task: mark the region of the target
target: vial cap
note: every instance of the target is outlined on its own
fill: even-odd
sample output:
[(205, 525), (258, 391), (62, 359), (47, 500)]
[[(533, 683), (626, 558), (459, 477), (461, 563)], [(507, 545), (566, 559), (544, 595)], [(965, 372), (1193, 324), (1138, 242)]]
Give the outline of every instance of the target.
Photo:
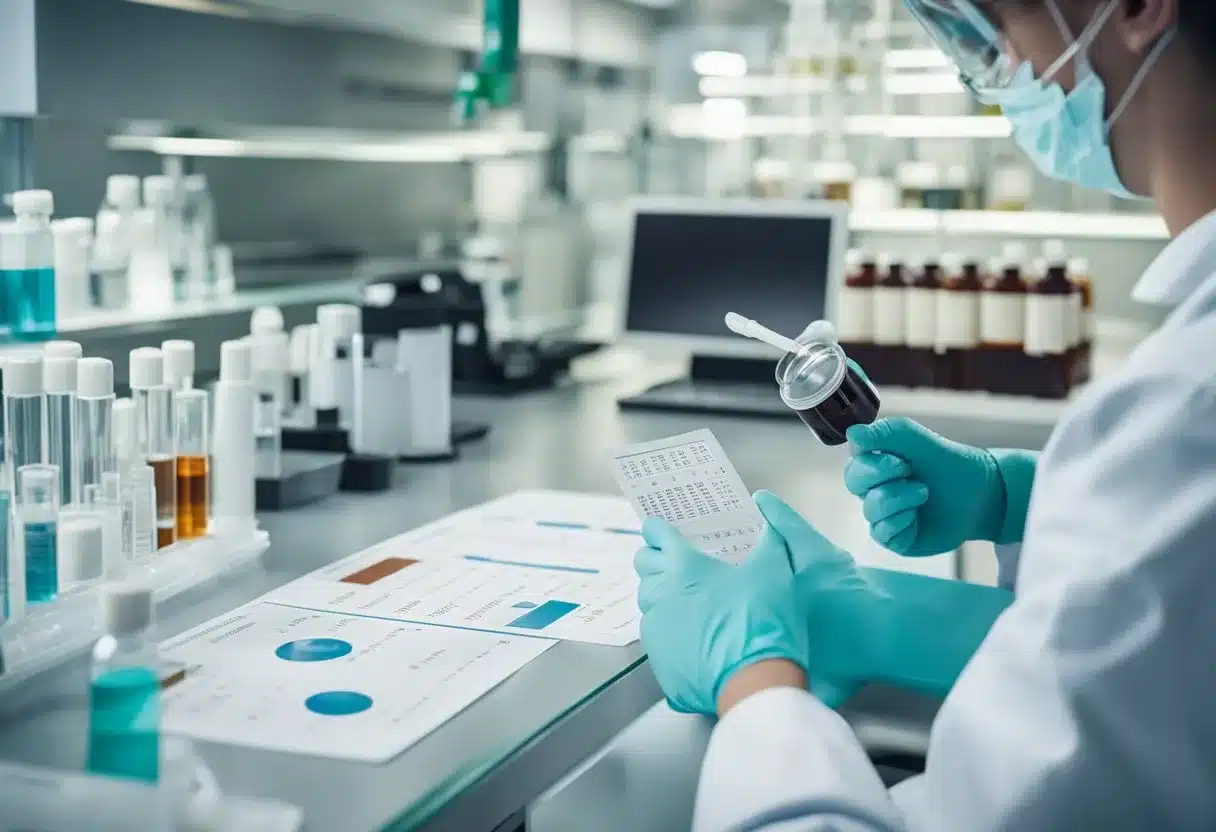
[(131, 175), (110, 175), (106, 181), (106, 201), (116, 208), (123, 210), (133, 210), (139, 206), (141, 183), (139, 177)]
[(138, 449), (137, 424), (137, 415), (133, 400), (125, 398), (115, 400), (112, 411), (114, 446), (117, 457), (124, 462), (134, 459)]
[(112, 362), (107, 359), (95, 357), (79, 359), (76, 366), (77, 382), (77, 393), (79, 397), (94, 398), (101, 398), (113, 395), (114, 391), (113, 379), (114, 375)]
[(43, 357), (43, 382), (45, 392), (51, 394), (77, 393), (78, 359), (71, 357)]
[(72, 240), (82, 240), (92, 236), (94, 228), (94, 220), (84, 217), (72, 217), (53, 220), (51, 224), (53, 234), (57, 237)]
[(860, 268), (864, 260), (864, 255), (859, 249), (851, 249), (847, 251), (845, 260), (846, 268), (851, 270)]
[(134, 388), (149, 388), (162, 386), (164, 382), (164, 357), (161, 349), (150, 347), (142, 347), (131, 350), (129, 358), (129, 378), (130, 386)]
[(1085, 258), (1073, 258), (1068, 265), (1068, 270), (1071, 275), (1079, 277), (1090, 277), (1090, 262)]
[(163, 359), (164, 374), (166, 382), (172, 385), (183, 379), (194, 375), (195, 363), (195, 346), (193, 342), (188, 340), (167, 340), (162, 343), (161, 348)]
[(262, 335), (256, 335), (251, 338), (253, 352), (252, 357), (253, 369), (255, 373), (288, 373), (290, 366), (290, 347), (288, 334), (281, 332)]
[(15, 215), (39, 215), (50, 216), (54, 210), (54, 201), (52, 192), (48, 190), (27, 190), (13, 193), (11, 199), (12, 210)]
[(79, 359), (83, 357), (83, 349), (81, 344), (75, 341), (61, 340), (54, 340), (46, 343), (43, 348), (43, 354), (44, 358), (60, 357), (67, 357)]
[(41, 358), (10, 358), (3, 363), (3, 391), (6, 396), (24, 396), (37, 395), (43, 393), (43, 374)]
[(220, 381), (225, 382), (252, 382), (252, 351), (249, 343), (242, 340), (225, 341), (221, 344)]
[(81, 514), (77, 515), (60, 515), (57, 537), (59, 564), (67, 580), (82, 581), (100, 578), (104, 570), (104, 541), (101, 517)]
[(143, 180), (143, 198), (146, 205), (162, 205), (172, 200), (174, 186), (172, 178), (162, 175), (146, 176)]
[(198, 193), (207, 190), (208, 184), (205, 174), (192, 174), (185, 176), (183, 182), (184, 188), (187, 192)]
[(940, 264), (943, 270), (949, 275), (953, 275), (961, 272), (964, 264), (964, 258), (960, 253), (951, 251), (943, 254), (940, 259)]
[(349, 304), (325, 304), (318, 307), (317, 323), (320, 330), (320, 337), (326, 340), (335, 340), (349, 337), (361, 331), (361, 311), (359, 307)]
[(253, 312), (251, 317), (250, 332), (254, 335), (264, 335), (282, 331), (284, 327), (284, 320), (281, 310), (276, 306), (259, 306)]
[(113, 635), (133, 635), (151, 627), (153, 620), (153, 593), (148, 585), (134, 581), (110, 582), (104, 586), (101, 594), (102, 604), (102, 615), (105, 631)]

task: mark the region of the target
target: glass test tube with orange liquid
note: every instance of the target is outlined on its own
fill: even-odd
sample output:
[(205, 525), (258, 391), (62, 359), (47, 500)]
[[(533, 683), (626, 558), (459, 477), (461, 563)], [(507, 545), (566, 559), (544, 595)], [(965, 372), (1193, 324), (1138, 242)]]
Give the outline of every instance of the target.
[(174, 393), (173, 406), (176, 423), (176, 536), (179, 541), (202, 537), (207, 531), (209, 512), (209, 465), (208, 444), (209, 428), (208, 421), (209, 407), (207, 391), (188, 389)]
[(160, 349), (143, 347), (131, 351), (129, 368), (131, 396), (136, 408), (140, 454), (153, 470), (157, 505), (156, 534), (158, 549), (171, 545), (176, 540), (176, 464), (174, 447), (175, 429), (172, 406), (172, 390), (165, 384), (163, 353)]

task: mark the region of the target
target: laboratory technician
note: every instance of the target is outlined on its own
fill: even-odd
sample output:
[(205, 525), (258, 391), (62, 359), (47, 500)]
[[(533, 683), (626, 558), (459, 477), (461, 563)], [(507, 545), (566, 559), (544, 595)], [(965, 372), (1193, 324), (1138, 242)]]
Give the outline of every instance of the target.
[[(770, 493), (755, 498), (769, 525), (750, 560), (737, 568), (704, 557), (661, 521), (648, 520), (638, 561), (643, 640), (657, 677), (674, 708), (720, 716), (704, 761), (695, 817), (696, 830), (930, 830), (934, 832), (1170, 830), (1216, 830), (1216, 2), (1208, 0), (906, 0), (980, 100), (1002, 105), (1021, 147), (1047, 175), (1116, 193), (1152, 195), (1174, 238), (1134, 289), (1136, 298), (1175, 307), (1163, 327), (1141, 345), (1117, 374), (1093, 385), (1062, 419), (1041, 457), (960, 446), (901, 419), (851, 429), (845, 485), (860, 498), (874, 537), (898, 553), (914, 557), (946, 551), (968, 539), (997, 542), (1002, 583), (1014, 590), (1013, 602), (989, 624), (953, 685), (934, 724), (924, 774), (887, 791), (846, 723), (830, 707), (856, 682), (884, 676), (890, 665), (951, 648), (949, 603), (921, 604), (884, 588)], [(835, 672), (842, 640), (851, 647), (852, 669)], [(961, 609), (968, 591), (993, 591), (954, 583)]]

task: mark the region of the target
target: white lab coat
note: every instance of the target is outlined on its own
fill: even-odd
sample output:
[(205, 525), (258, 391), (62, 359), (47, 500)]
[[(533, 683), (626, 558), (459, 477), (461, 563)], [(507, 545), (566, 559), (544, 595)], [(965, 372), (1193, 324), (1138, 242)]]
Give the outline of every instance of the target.
[(1177, 306), (1165, 324), (1139, 347), (1119, 372), (1098, 382), (1070, 407), (1040, 458), (1020, 558), (1015, 548), (1002, 553), (1002, 574), (1016, 577), (1016, 602), (1002, 615), (946, 700), (933, 726), (925, 773), (887, 792), (845, 722), (803, 690), (770, 690), (747, 699), (716, 726), (703, 766), (694, 825), (697, 832), (733, 829), (749, 818), (797, 801), (821, 800), (820, 809), (797, 820), (757, 827), (766, 830), (900, 830), (904, 832), (1048, 832), (1052, 830), (1216, 830), (1216, 211), (1174, 239), (1141, 279), (1134, 297)]

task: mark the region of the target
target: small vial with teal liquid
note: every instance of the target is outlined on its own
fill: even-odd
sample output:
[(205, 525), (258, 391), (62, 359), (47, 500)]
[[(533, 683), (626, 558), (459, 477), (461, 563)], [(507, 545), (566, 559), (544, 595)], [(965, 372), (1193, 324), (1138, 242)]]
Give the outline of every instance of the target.
[(54, 203), (52, 193), (43, 189), (15, 192), (11, 199), (16, 221), (0, 228), (0, 271), (3, 305), (10, 334), (15, 340), (34, 341), (51, 340), (56, 334), (56, 320), (54, 238), (51, 226)]
[(24, 552), (26, 593), (27, 603), (34, 604), (54, 601), (59, 592), (58, 557), (57, 547), (60, 483), (59, 466), (42, 464), (33, 464), (17, 468), (16, 487), (19, 540)]
[(152, 637), (153, 605), (151, 587), (137, 582), (109, 583), (101, 590), (104, 634), (93, 648), (89, 699), (87, 768), (94, 774), (157, 782), (159, 775), (161, 706), (155, 642)]

